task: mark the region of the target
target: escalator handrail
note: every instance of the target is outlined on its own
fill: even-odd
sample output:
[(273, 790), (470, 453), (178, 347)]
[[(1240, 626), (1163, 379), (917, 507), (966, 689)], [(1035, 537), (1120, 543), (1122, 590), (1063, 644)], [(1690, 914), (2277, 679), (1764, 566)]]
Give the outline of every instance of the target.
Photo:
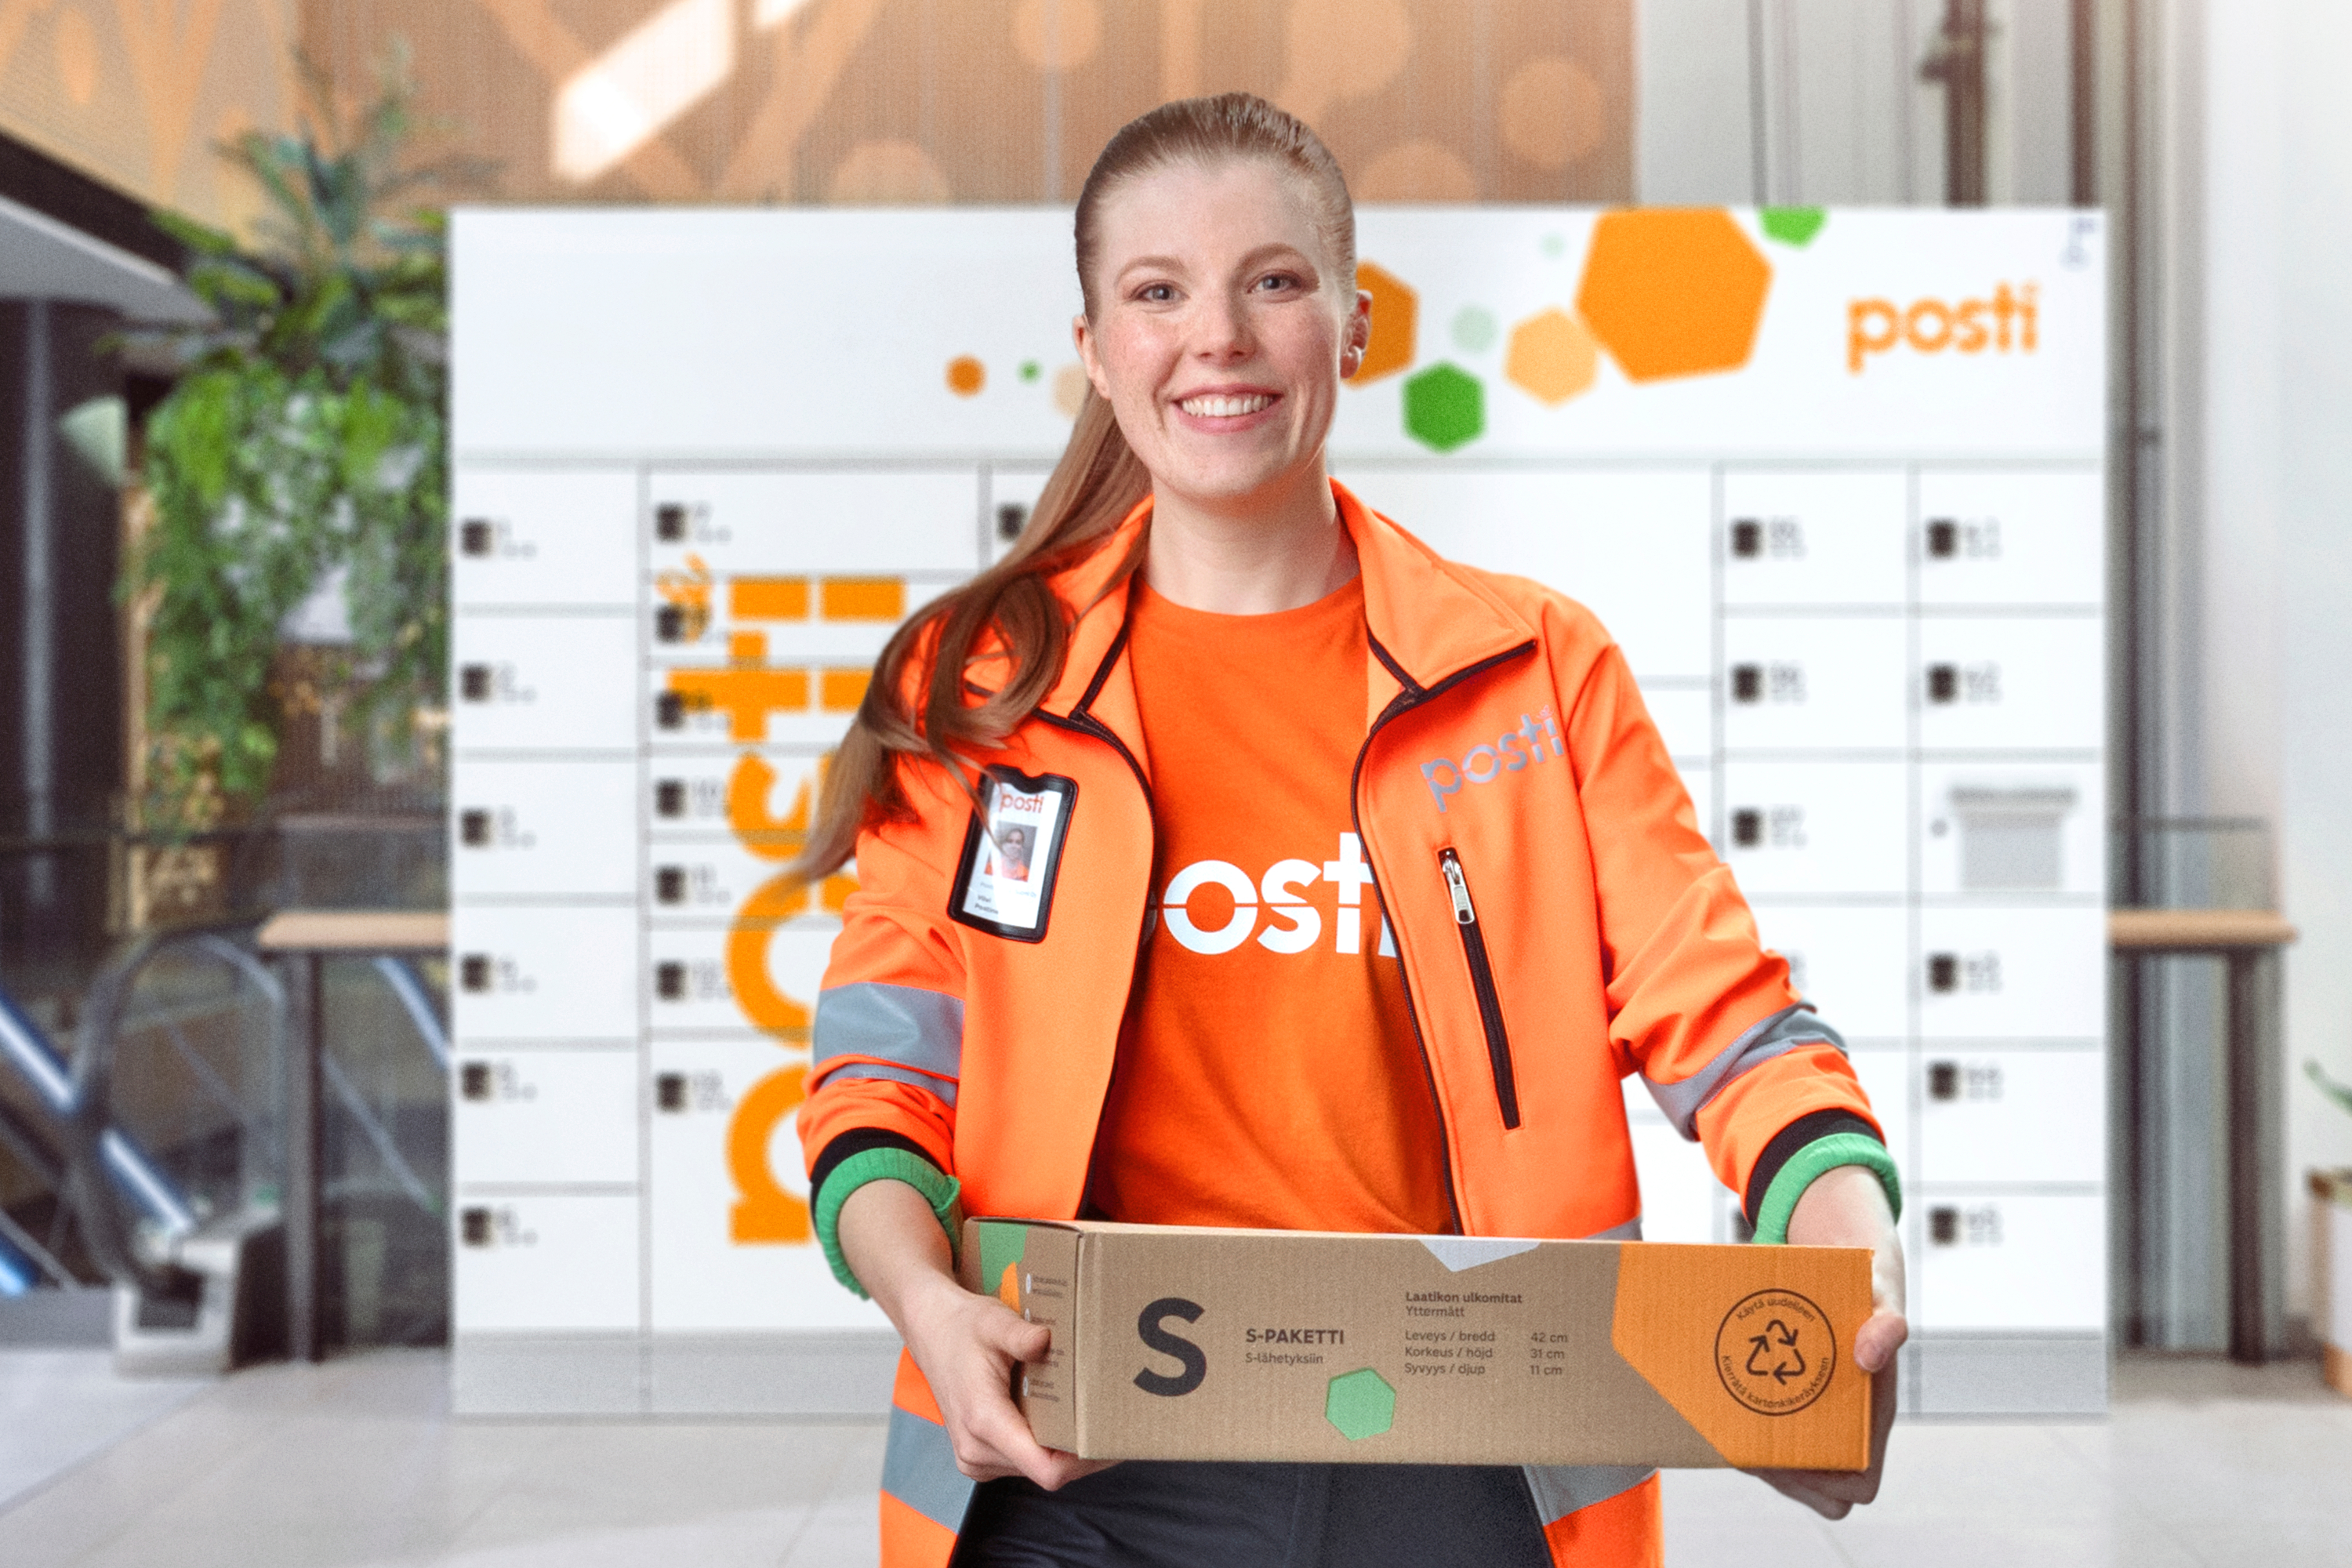
[(283, 990), (232, 939), (232, 933), (252, 931), (253, 922), (246, 920), (163, 928), (135, 936), (97, 973), (86, 995), (70, 1075), (70, 1106), (65, 1120), (69, 1178), (67, 1188), (89, 1252), (110, 1277), (150, 1295), (181, 1294), (187, 1287), (184, 1270), (150, 1264), (138, 1256), (118, 1205), (106, 1195), (110, 1185), (125, 1186), (161, 1221), (167, 1234), (183, 1234), (194, 1226), (196, 1218), (178, 1194), (122, 1131), (107, 1124), (114, 1051), (124, 1013), (142, 969), (175, 945), (194, 945), (265, 975), (274, 1037), (284, 1028)]

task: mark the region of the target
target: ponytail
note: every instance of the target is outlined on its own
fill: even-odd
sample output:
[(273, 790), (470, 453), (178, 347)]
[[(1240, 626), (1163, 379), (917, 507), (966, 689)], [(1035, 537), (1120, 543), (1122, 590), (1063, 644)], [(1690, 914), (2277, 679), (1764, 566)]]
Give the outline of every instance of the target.
[[(961, 755), (1001, 746), (1059, 680), (1066, 659), (1072, 615), (1049, 581), (1095, 554), (1150, 489), (1150, 477), (1127, 443), (1107, 402), (1088, 389), (1066, 446), (1018, 542), (1002, 561), (926, 606), (898, 628), (885, 647), (849, 731), (824, 773), (815, 823), (792, 873), (813, 881), (850, 859), (859, 830), (870, 821), (908, 820), (913, 815), (898, 773), (899, 757), (923, 757), (939, 763), (971, 794)], [(1006, 659), (1010, 675), (997, 689), (972, 702), (964, 678), (977, 650)], [(1140, 541), (1112, 575), (1105, 593), (1122, 587), (1141, 561)], [(910, 664), (923, 677), (919, 697), (908, 690)]]

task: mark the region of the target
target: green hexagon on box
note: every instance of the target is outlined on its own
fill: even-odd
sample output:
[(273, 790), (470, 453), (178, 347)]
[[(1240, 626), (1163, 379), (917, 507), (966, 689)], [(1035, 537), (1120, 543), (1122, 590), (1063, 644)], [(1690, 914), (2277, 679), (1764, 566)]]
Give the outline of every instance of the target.
[(1359, 1441), (1388, 1432), (1394, 1424), (1396, 1391), (1372, 1368), (1365, 1367), (1332, 1377), (1328, 1384), (1325, 1413), (1328, 1422), (1350, 1441)]

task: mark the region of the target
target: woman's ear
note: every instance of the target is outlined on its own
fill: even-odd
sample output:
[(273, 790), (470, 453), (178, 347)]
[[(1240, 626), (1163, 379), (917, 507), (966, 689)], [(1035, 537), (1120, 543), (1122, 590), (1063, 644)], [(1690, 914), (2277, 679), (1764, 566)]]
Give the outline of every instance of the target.
[(1369, 291), (1359, 289), (1347, 325), (1346, 342), (1341, 357), (1341, 374), (1343, 378), (1352, 376), (1360, 367), (1368, 350), (1371, 329), (1370, 313), (1372, 300)]
[(1094, 344), (1089, 322), (1082, 312), (1072, 320), (1073, 341), (1082, 365), (1097, 395), (1108, 402), (1110, 395)]

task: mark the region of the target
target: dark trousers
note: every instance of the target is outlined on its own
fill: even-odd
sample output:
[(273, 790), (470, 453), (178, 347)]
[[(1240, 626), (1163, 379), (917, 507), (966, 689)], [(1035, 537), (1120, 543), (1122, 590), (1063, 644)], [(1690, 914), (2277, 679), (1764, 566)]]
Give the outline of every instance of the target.
[(979, 1486), (952, 1561), (953, 1568), (1549, 1568), (1550, 1559), (1524, 1477), (1516, 1468), (1380, 1465), (1176, 1463), (1129, 1461), (1048, 1493), (1018, 1478)]

